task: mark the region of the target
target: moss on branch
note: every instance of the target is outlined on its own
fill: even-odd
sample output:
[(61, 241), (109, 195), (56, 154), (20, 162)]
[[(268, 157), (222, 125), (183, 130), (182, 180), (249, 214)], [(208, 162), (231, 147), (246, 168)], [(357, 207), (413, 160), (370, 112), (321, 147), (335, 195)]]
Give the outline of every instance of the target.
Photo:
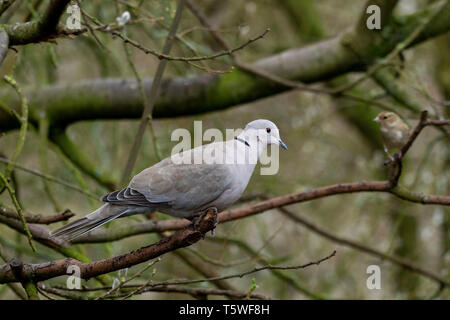
[(0, 29), (4, 30), (9, 34), (9, 46), (22, 45), (44, 41), (57, 32), (57, 26), (60, 18), (70, 0), (51, 0), (41, 19), (37, 21), (23, 23), (9, 24), (0, 26)]
[[(100, 79), (85, 81), (74, 84), (49, 86), (39, 90), (28, 92), (31, 109), (38, 110), (45, 107), (51, 126), (63, 127), (78, 121), (102, 119), (121, 119), (140, 118), (143, 107), (136, 79)], [(220, 110), (286, 91), (286, 87), (257, 77), (240, 70), (234, 70), (230, 73), (222, 75), (207, 74), (194, 77), (169, 79), (163, 81), (160, 95), (154, 107), (153, 118), (177, 117)], [(344, 43), (350, 39), (345, 34), (300, 48), (290, 50), (265, 58), (254, 63), (253, 67), (267, 71), (286, 79), (298, 80), (307, 83), (327, 80), (350, 71), (360, 70), (365, 66)], [(404, 41), (417, 26), (435, 7), (433, 6), (402, 19), (401, 23), (390, 29), (367, 51), (358, 53), (370, 56), (376, 51), (379, 58), (394, 49), (398, 43)], [(446, 32), (450, 29), (450, 19), (446, 19), (450, 14), (450, 6), (448, 2), (438, 15), (428, 24), (411, 45)], [(11, 115), (0, 110), (0, 127), (9, 130), (17, 128), (17, 122)], [(5, 104), (16, 107), (19, 103), (15, 97), (2, 92)], [(151, 85), (151, 79), (143, 79), (144, 88), (149, 92)], [(436, 5), (443, 4), (439, 1)], [(32, 117), (31, 121), (37, 121)]]

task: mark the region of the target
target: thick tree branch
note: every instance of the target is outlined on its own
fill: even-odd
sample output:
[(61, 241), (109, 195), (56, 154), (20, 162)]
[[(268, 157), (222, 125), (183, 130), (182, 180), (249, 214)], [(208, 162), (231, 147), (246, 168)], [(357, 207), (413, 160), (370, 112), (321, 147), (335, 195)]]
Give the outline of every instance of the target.
[[(88, 262), (91, 260), (79, 251), (74, 247), (67, 247), (67, 243), (65, 243), (59, 239), (57, 239), (50, 237), (50, 230), (42, 225), (34, 224), (28, 224), (29, 228), (34, 240), (58, 252), (64, 256), (73, 258), (81, 261)], [(7, 225), (13, 229), (21, 233), (24, 233), (23, 228), (21, 223), (18, 219), (5, 217), (7, 216), (0, 215), (0, 223)], [(100, 276), (96, 279), (103, 284), (108, 284), (112, 282), (109, 276)]]
[[(20, 286), (14, 283), (13, 283), (6, 284), (16, 296), (17, 294), (17, 297), (23, 300), (27, 300), (27, 296), (23, 288), (20, 288)], [(1, 242), (0, 243), (0, 260), (2, 260), (6, 263), (12, 260), (12, 257), (8, 255), (8, 253), (4, 249)]]
[[(77, 121), (101, 119), (113, 119), (140, 118), (143, 109), (141, 96), (135, 79), (100, 79), (81, 82), (77, 84), (57, 85), (29, 92), (30, 108), (35, 110), (45, 107), (51, 126), (63, 127)], [(272, 95), (291, 88), (251, 75), (244, 71), (235, 70), (225, 75), (209, 74), (187, 78), (166, 79), (162, 84), (160, 95), (155, 104), (153, 112), (154, 118), (175, 117), (218, 110)], [(349, 30), (344, 34), (300, 48), (293, 49), (258, 61), (251, 66), (284, 79), (301, 81), (307, 83), (327, 80), (350, 71), (362, 70), (364, 66), (363, 60), (355, 59), (355, 54), (348, 46), (353, 30)], [(438, 2), (428, 8), (405, 18), (403, 23), (392, 26), (392, 36), (384, 37), (373, 43), (376, 48), (357, 53), (361, 55), (372, 55), (375, 51), (378, 57), (382, 57), (390, 52), (400, 43), (409, 37), (412, 31), (443, 2)], [(450, 28), (450, 3), (447, 3), (440, 13), (417, 35), (411, 45), (424, 41), (434, 36), (447, 32)], [(0, 110), (0, 126), (5, 130), (16, 129), (19, 125), (12, 115)], [(2, 92), (3, 100), (7, 105), (18, 106), (17, 98), (6, 92)], [(142, 79), (146, 92), (150, 92), (151, 79)]]
[[(71, 265), (77, 265), (81, 272), (80, 276), (84, 279), (89, 279), (96, 276), (126, 268), (149, 260), (176, 249), (190, 245), (198, 241), (209, 231), (214, 229), (217, 217), (215, 210), (210, 210), (195, 228), (193, 224), (156, 243), (122, 255), (89, 263), (85, 263), (71, 258), (67, 258), (47, 263), (31, 265), (25, 264), (22, 266), (20, 274), (22, 278), (35, 282), (44, 280), (67, 274), (67, 268)], [(15, 282), (19, 280), (11, 268), (9, 264), (0, 266), (0, 283)]]
[(4, 25), (0, 27), (8, 33), (9, 39), (9, 46), (21, 45), (43, 41), (44, 41), (52, 35), (57, 33), (57, 26), (60, 18), (64, 12), (65, 9), (70, 0), (51, 0), (51, 1), (43, 15), (39, 21), (35, 21), (28, 23), (19, 23), (11, 25)]
[(27, 299), (30, 300), (40, 300), (37, 288), (35, 282), (31, 281), (31, 280), (24, 277), (23, 276), (22, 272), (23, 268), (23, 262), (17, 258), (13, 258), (8, 264), (9, 267), (12, 272), (16, 278), (22, 285), (27, 295)]

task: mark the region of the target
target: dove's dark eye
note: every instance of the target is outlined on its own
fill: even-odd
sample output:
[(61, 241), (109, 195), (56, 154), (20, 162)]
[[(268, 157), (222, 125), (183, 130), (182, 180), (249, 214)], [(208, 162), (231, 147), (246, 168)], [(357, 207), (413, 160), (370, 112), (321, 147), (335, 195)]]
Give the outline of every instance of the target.
[(387, 119), (389, 117), (385, 116), (384, 115), (383, 119)]
[(266, 132), (269, 133), (271, 132), (271, 129), (270, 128), (266, 128)]

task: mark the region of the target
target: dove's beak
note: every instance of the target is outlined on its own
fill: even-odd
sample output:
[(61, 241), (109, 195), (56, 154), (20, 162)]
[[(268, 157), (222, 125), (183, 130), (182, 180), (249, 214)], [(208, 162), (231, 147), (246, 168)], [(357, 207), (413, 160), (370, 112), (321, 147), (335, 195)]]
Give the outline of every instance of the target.
[(372, 120), (379, 123), (380, 121), (380, 120), (378, 116), (377, 117)]
[(283, 149), (288, 150), (288, 148), (286, 144), (280, 139), (279, 142), (279, 144)]

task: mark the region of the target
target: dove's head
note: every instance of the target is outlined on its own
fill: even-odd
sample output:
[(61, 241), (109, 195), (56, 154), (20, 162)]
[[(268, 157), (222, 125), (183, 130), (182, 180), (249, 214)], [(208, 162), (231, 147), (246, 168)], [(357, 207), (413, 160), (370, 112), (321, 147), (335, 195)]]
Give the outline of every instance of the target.
[(274, 144), (278, 145), (287, 150), (288, 149), (286, 145), (280, 138), (279, 130), (276, 125), (272, 122), (268, 120), (263, 119), (259, 119), (251, 122), (247, 124), (240, 136), (242, 136), (251, 143), (256, 143), (266, 147), (267, 145)]

